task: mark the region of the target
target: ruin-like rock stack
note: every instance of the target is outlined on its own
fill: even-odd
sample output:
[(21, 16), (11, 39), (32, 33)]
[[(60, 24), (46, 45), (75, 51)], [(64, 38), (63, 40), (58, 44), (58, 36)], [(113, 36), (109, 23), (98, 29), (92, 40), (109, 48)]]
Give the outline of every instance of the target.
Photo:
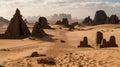
[(90, 17), (89, 15), (88, 17), (86, 17), (82, 23), (86, 25), (92, 25), (93, 22), (91, 18)]
[(48, 35), (44, 32), (43, 28), (40, 27), (41, 23), (40, 22), (36, 22), (36, 23), (33, 28), (33, 30), (31, 36), (34, 37), (40, 38), (46, 35)]
[(94, 25), (105, 24), (107, 17), (107, 16), (105, 12), (106, 11), (100, 10), (96, 12), (93, 23)]
[(109, 41), (106, 41), (104, 38), (101, 45), (100, 44), (100, 48), (111, 47), (118, 47), (117, 43), (116, 45), (116, 40), (114, 36), (111, 36)]
[(97, 46), (99, 43), (100, 45), (103, 39), (103, 33), (98, 31), (97, 34), (96, 38), (97, 36), (96, 40)]
[(63, 18), (62, 23), (62, 25), (66, 26), (64, 27), (69, 27), (69, 23), (67, 18)]
[(22, 18), (22, 14), (21, 16), (20, 11), (21, 10), (17, 9), (16, 12), (11, 20), (9, 25), (5, 33), (3, 38), (10, 39), (20, 39), (25, 38), (30, 36), (30, 32), (26, 24)]
[(80, 45), (77, 47), (91, 47), (88, 43), (88, 38), (86, 37), (84, 37), (83, 41), (80, 41)]
[(43, 29), (55, 29), (51, 27), (48, 25), (48, 22), (46, 18), (44, 17), (40, 17), (38, 23), (39, 21), (39, 26)]
[(111, 18), (110, 16), (109, 21), (106, 21), (110, 24), (119, 24), (119, 17), (118, 19), (117, 15), (111, 15)]

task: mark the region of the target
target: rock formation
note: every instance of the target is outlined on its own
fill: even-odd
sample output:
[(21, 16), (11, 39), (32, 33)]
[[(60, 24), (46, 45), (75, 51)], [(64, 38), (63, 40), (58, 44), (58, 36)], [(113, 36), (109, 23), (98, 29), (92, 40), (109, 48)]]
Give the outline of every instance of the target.
[(89, 15), (88, 17), (86, 17), (82, 23), (86, 25), (92, 25), (93, 22), (91, 18), (90, 17)]
[(111, 15), (111, 17), (109, 18), (107, 18), (106, 23), (109, 24), (119, 24), (119, 22), (120, 22), (118, 17), (116, 16), (118, 15)]
[(80, 41), (80, 45), (77, 47), (90, 47), (92, 46), (88, 45), (88, 38), (86, 37), (84, 37), (83, 41)]
[(59, 19), (56, 23), (56, 25), (62, 25), (62, 23)]
[(114, 36), (111, 36), (109, 41), (106, 41), (104, 38), (101, 45), (100, 44), (100, 48), (111, 47), (118, 47), (117, 43), (116, 45), (116, 40)]
[(69, 27), (69, 23), (67, 18), (63, 18), (62, 23), (65, 27)]
[(3, 37), (0, 37), (0, 38), (13, 39), (20, 39), (25, 38), (30, 36), (30, 32), (27, 26), (22, 18), (22, 14), (21, 16), (20, 11), (21, 10), (17, 9), (16, 12), (11, 20), (9, 25)]
[(38, 23), (39, 21), (39, 26), (43, 29), (55, 29), (51, 27), (48, 25), (48, 22), (46, 18), (44, 17), (40, 17)]
[(97, 32), (96, 40), (97, 46), (99, 43), (100, 45), (103, 39), (103, 33), (101, 32)]
[(77, 22), (75, 22), (69, 25), (69, 31), (73, 30), (74, 28), (75, 30), (75, 26), (80, 24)]
[(47, 35), (44, 31), (42, 27), (41, 26), (41, 22), (36, 22), (36, 23), (33, 28), (33, 30), (31, 36), (34, 37), (40, 38), (46, 35)]
[(93, 23), (94, 25), (105, 24), (107, 17), (107, 16), (105, 12), (106, 11), (100, 10), (96, 12)]

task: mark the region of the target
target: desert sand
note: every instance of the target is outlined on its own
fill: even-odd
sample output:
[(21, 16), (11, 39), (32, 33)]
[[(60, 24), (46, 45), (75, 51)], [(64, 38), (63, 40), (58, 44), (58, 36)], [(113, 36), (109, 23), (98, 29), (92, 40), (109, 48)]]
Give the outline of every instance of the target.
[[(83, 27), (75, 27), (78, 28), (73, 31), (68, 31), (68, 29), (66, 28), (59, 29), (60, 26), (58, 25), (50, 25), (55, 28), (57, 29), (53, 30), (44, 29), (46, 30), (44, 30), (46, 33), (51, 35), (52, 36), (47, 36), (40, 39), (36, 39), (32, 40), (28, 38), (22, 39), (11, 39), (13, 40), (5, 39), (0, 39), (0, 65), (7, 67), (119, 67), (120, 65), (120, 47), (114, 48), (97, 48), (96, 45), (96, 33), (97, 31), (101, 31), (106, 39), (109, 40), (109, 37), (113, 35), (116, 37), (116, 43), (120, 46), (120, 25), (108, 24), (104, 24), (106, 25), (87, 26)], [(55, 59), (56, 65), (38, 64), (36, 60), (44, 57), (30, 57), (30, 55), (35, 51), (39, 52), (37, 53), (48, 55), (45, 57), (52, 57)], [(82, 41), (84, 36), (86, 36), (88, 37), (88, 41), (91, 46), (95, 48), (79, 48), (76, 46), (80, 45), (80, 41)], [(2, 33), (5, 31), (7, 26), (3, 26), (0, 31)], [(66, 41), (64, 42), (66, 43), (59, 42), (62, 40)], [(32, 30), (32, 28), (30, 28), (28, 29)]]

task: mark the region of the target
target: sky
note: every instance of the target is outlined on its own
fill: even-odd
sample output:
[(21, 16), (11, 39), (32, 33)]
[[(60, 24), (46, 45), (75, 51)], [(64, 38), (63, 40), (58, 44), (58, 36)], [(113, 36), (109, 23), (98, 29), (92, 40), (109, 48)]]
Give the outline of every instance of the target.
[(21, 12), (22, 16), (26, 17), (29, 16), (43, 16), (48, 17), (46, 16), (52, 15), (56, 13), (56, 14), (60, 13), (64, 13), (71, 14), (73, 18), (77, 18), (82, 19), (88, 16), (92, 16), (90, 17), (94, 18), (95, 12), (98, 10), (105, 10), (105, 12), (106, 12), (108, 16), (112, 14), (118, 14), (116, 15), (120, 16), (120, 0), (0, 0), (0, 16), (1, 16), (7, 19), (11, 19), (13, 15), (15, 12), (16, 8), (19, 8)]

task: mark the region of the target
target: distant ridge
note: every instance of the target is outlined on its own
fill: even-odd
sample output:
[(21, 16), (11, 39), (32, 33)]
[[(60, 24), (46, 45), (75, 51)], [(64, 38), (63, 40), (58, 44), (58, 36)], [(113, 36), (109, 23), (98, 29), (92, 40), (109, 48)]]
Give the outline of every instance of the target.
[(2, 17), (0, 17), (0, 22), (4, 23), (2, 22), (6, 23), (10, 23), (8, 22), (10, 21)]

